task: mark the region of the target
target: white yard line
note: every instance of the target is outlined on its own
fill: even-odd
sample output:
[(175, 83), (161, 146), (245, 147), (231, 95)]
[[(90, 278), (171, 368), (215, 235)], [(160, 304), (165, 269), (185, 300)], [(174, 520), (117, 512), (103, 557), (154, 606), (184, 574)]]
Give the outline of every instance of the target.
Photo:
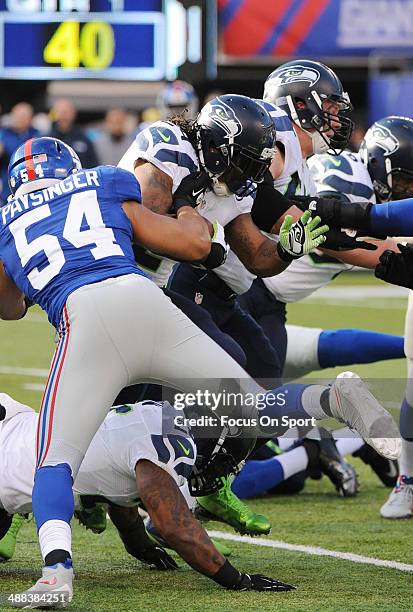
[(43, 378), (47, 378), (48, 375), (50, 371), (46, 369), (32, 368), (19, 367), (5, 366), (7, 365), (1, 366), (0, 364), (0, 374), (6, 375), (8, 374), (12, 375), (29, 376)]
[(395, 561), (385, 560), (344, 552), (330, 550), (319, 547), (302, 545), (294, 545), (281, 541), (269, 539), (260, 539), (212, 530), (208, 532), (211, 537), (232, 541), (239, 542), (250, 545), (280, 549), (282, 549), (294, 552), (299, 552), (312, 555), (332, 557), (357, 563), (399, 570), (405, 572), (413, 572), (413, 565), (408, 564)]
[(22, 387), (26, 390), (39, 392), (43, 392), (45, 387), (45, 385), (44, 384), (34, 383), (24, 383)]

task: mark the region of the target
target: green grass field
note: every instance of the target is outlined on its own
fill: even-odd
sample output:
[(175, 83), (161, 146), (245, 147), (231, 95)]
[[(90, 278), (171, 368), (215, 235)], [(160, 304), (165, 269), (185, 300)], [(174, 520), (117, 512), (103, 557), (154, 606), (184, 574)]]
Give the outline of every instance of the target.
[[(74, 547), (76, 578), (74, 610), (119, 611), (153, 610), (172, 611), (299, 610), (351, 611), (380, 610), (413, 610), (412, 577), (410, 573), (337, 559), (256, 546), (242, 542), (226, 542), (232, 550), (231, 562), (236, 566), (252, 573), (259, 571), (297, 585), (297, 590), (288, 594), (232, 593), (224, 590), (179, 561), (180, 570), (174, 573), (163, 573), (145, 569), (125, 552), (111, 524), (103, 535), (93, 535), (76, 524), (74, 528)], [(352, 459), (360, 475), (361, 491), (357, 498), (344, 500), (338, 498), (328, 480), (310, 481), (301, 495), (270, 497), (250, 501), (251, 507), (271, 517), (273, 528), (270, 538), (293, 544), (317, 546), (333, 550), (413, 564), (411, 540), (412, 521), (387, 522), (379, 517), (378, 511), (388, 494), (373, 473), (357, 460)], [(0, 390), (38, 409), (45, 377), (41, 370), (47, 370), (54, 346), (54, 332), (39, 310), (32, 309), (24, 321), (16, 322), (0, 322)], [(374, 279), (364, 274), (352, 274), (336, 279), (334, 286), (359, 285), (361, 293), (353, 299), (337, 303), (333, 300), (316, 299), (289, 307), (289, 322), (325, 328), (357, 327), (402, 334), (406, 299), (397, 297), (368, 300), (364, 297), (365, 286), (375, 285)], [(38, 575), (40, 560), (34, 524), (30, 522), (21, 530), (15, 558), (0, 566), (1, 592), (21, 590), (31, 584)], [(351, 368), (362, 376), (388, 379), (405, 377), (405, 366), (403, 360)], [(402, 382), (391, 398), (396, 403), (402, 401)], [(210, 523), (211, 529), (226, 530), (221, 524)], [(37, 369), (18, 375), (16, 368)], [(339, 371), (329, 370), (322, 377), (335, 376)]]

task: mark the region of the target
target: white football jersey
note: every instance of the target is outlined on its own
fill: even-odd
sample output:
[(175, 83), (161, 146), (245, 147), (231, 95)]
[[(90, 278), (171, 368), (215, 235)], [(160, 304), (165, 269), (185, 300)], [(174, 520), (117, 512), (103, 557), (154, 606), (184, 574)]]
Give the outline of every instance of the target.
[[(136, 487), (135, 468), (137, 461), (144, 459), (157, 465), (169, 473), (180, 487), (189, 476), (196, 459), (196, 446), (187, 429), (174, 427), (174, 418), (178, 414), (168, 403), (142, 402), (132, 405), (121, 406), (110, 410), (88, 449), (73, 487), (76, 498), (79, 494), (99, 495), (121, 506), (135, 505), (140, 498)], [(35, 442), (38, 414), (31, 410), (17, 415), (5, 422), (0, 423), (0, 505), (10, 513), (18, 512), (26, 513), (31, 511), (31, 499), (35, 468)]]
[[(375, 198), (372, 183), (366, 167), (357, 154), (345, 151), (338, 156), (325, 154), (312, 156), (307, 163), (316, 185), (317, 194), (339, 193), (344, 196), (350, 201), (367, 201), (375, 204)], [(310, 295), (319, 288), (324, 286), (340, 273), (347, 270), (351, 270), (354, 266), (339, 261), (317, 250), (293, 262), (282, 274), (262, 280), (277, 299), (286, 303), (298, 301)]]
[[(306, 162), (303, 158), (300, 144), (291, 120), (283, 110), (272, 104), (261, 100), (256, 100), (266, 108), (273, 120), (277, 136), (277, 143), (282, 145), (284, 157), (284, 165), (282, 173), (274, 182), (275, 188), (287, 197), (293, 195), (316, 195), (316, 187)], [(239, 294), (247, 292), (256, 276), (247, 270), (236, 255), (231, 250), (224, 265), (214, 271)], [(269, 238), (277, 241), (279, 237), (262, 232)], [(288, 270), (296, 264), (292, 263)], [(270, 278), (263, 281), (273, 280)], [(274, 279), (279, 278), (275, 275)]]
[[(142, 159), (148, 161), (172, 178), (174, 193), (181, 182), (186, 176), (199, 170), (199, 164), (196, 152), (186, 135), (178, 126), (166, 121), (158, 121), (139, 133), (136, 138), (118, 164), (119, 167), (133, 172), (136, 159)], [(198, 212), (212, 223), (217, 221), (224, 227), (242, 213), (250, 213), (254, 200), (249, 196), (242, 198), (238, 198), (234, 195), (219, 197), (209, 189), (205, 194), (199, 197)], [(165, 286), (176, 262), (147, 252), (147, 256), (144, 260), (145, 266), (140, 262), (140, 266), (150, 273), (154, 281), (160, 286)]]

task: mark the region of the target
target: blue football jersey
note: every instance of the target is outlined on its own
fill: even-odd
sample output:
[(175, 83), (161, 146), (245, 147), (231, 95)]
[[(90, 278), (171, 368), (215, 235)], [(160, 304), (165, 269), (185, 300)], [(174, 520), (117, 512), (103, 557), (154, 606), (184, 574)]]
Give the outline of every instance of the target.
[(90, 170), (83, 170), (47, 188), (17, 197), (0, 209), (0, 257), (9, 276), (28, 298), (39, 305), (47, 312), (50, 322), (57, 327), (67, 298), (77, 288), (109, 278), (133, 273), (145, 275), (136, 265), (132, 248), (132, 226), (122, 207), (122, 203), (127, 200), (140, 201), (141, 197), (138, 181), (132, 173), (112, 166), (101, 166)]

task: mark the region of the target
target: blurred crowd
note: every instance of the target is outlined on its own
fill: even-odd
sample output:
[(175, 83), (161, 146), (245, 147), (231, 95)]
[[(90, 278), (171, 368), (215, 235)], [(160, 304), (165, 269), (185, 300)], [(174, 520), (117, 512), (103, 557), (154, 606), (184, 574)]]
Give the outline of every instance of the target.
[[(8, 114), (0, 115), (0, 205), (6, 201), (10, 193), (7, 178), (7, 171), (9, 159), (13, 151), (28, 139), (40, 135), (52, 136), (62, 140), (71, 146), (77, 152), (84, 168), (90, 168), (100, 165), (117, 165), (127, 148), (139, 132), (151, 123), (186, 110), (188, 118), (194, 118), (199, 109), (199, 101), (194, 89), (191, 85), (182, 81), (176, 81), (171, 83), (167, 83), (158, 96), (155, 106), (143, 109), (140, 113), (133, 112), (121, 106), (109, 109), (101, 120), (88, 124), (81, 125), (78, 120), (78, 111), (72, 100), (67, 98), (58, 98), (48, 112), (35, 113), (31, 103), (24, 101), (15, 104)], [(350, 145), (351, 150), (358, 151), (359, 144), (364, 137), (365, 129), (363, 125), (356, 125)], [(204, 99), (203, 104), (223, 92), (213, 91)]]

